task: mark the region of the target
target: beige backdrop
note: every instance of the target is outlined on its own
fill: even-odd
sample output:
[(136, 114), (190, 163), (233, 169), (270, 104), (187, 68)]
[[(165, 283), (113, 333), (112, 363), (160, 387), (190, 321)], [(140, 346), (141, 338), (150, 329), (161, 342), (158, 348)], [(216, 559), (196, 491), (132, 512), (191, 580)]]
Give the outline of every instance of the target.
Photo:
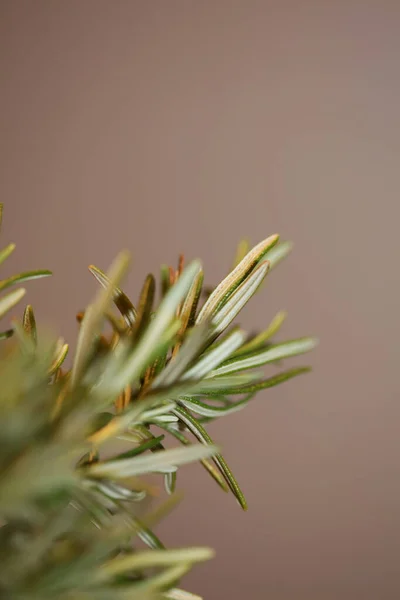
[(249, 328), (263, 326), (280, 307), (290, 311), (285, 336), (318, 333), (322, 345), (311, 358), (315, 373), (260, 396), (250, 408), (211, 428), (248, 496), (250, 511), (242, 514), (232, 498), (221, 494), (200, 468), (185, 468), (180, 482), (188, 498), (172, 519), (158, 530), (167, 544), (211, 544), (217, 549), (217, 559), (193, 572), (186, 585), (211, 600), (397, 600), (400, 596), (399, 370), (397, 366), (399, 330), (399, 102), (400, 2), (393, 1), (229, 0), (0, 0), (1, 199), (7, 204), (3, 244), (13, 239), (19, 248), (7, 269), (46, 267), (56, 270), (53, 280), (29, 284), (29, 294), (42, 318), (68, 336), (75, 334), (74, 312), (89, 300), (97, 287), (85, 267), (92, 262), (106, 268), (118, 250), (127, 246), (134, 254), (134, 266), (126, 288), (134, 296), (145, 273), (184, 250), (189, 258), (203, 257), (210, 284), (215, 283), (227, 272), (238, 239), (245, 234), (255, 242), (276, 230), (297, 244), (291, 259), (275, 273), (241, 319)]

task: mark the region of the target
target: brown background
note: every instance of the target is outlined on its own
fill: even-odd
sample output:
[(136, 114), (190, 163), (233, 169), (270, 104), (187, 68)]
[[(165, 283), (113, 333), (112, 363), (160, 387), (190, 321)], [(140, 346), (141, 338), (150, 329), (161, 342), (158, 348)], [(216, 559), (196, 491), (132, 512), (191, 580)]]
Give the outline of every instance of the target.
[(284, 336), (318, 333), (322, 344), (311, 358), (315, 373), (260, 396), (247, 411), (227, 418), (212, 429), (247, 494), (250, 510), (242, 514), (232, 499), (220, 493), (199, 467), (185, 469), (181, 481), (188, 499), (160, 531), (167, 544), (211, 544), (217, 549), (217, 560), (196, 570), (185, 583), (208, 600), (356, 600), (387, 600), (400, 598), (400, 527), (398, 350), (399, 328), (399, 102), (400, 3), (396, 0), (359, 1), (87, 0), (0, 1), (1, 160), (1, 199), (7, 204), (3, 244), (14, 239), (19, 247), (7, 270), (47, 266), (57, 272), (52, 280), (29, 284), (30, 297), (43, 319), (71, 338), (75, 331), (74, 312), (90, 299), (96, 287), (85, 267), (92, 262), (106, 268), (119, 249), (129, 247), (135, 262), (126, 289), (134, 297), (145, 273), (184, 250), (189, 258), (201, 256), (212, 284), (225, 275), (238, 240), (245, 234), (255, 242), (275, 231), (295, 241), (297, 249), (241, 318), (248, 328), (265, 325), (279, 307), (290, 311)]

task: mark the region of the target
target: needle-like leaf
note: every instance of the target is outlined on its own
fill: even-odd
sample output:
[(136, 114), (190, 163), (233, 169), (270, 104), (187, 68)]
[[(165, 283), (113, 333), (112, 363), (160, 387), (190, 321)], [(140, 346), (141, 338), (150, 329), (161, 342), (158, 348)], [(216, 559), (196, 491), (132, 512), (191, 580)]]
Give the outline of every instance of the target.
[(19, 288), (16, 290), (14, 290), (5, 296), (0, 299), (0, 318), (3, 316), (20, 301), (27, 291), (23, 288)]
[(49, 372), (50, 376), (56, 373), (66, 359), (69, 349), (69, 345), (65, 343), (62, 338), (58, 342), (56, 351), (56, 355), (52, 364), (50, 367)]
[(103, 567), (101, 579), (105, 578), (114, 577), (119, 574), (126, 572), (141, 570), (149, 568), (166, 566), (176, 564), (180, 564), (183, 560), (189, 563), (205, 561), (213, 557), (214, 552), (207, 548), (186, 548), (182, 549), (171, 550), (167, 552), (163, 551), (144, 551), (137, 554), (115, 558)]
[(236, 372), (259, 367), (269, 363), (308, 352), (315, 348), (317, 344), (316, 338), (309, 337), (297, 339), (274, 345), (262, 352), (256, 352), (249, 356), (240, 357), (231, 359), (210, 373), (209, 377), (216, 377)]
[[(113, 287), (113, 299), (114, 303), (125, 320), (125, 321), (129, 327), (133, 327), (136, 320), (136, 309), (123, 291), (115, 284)], [(89, 270), (103, 287), (107, 289), (110, 285), (110, 278), (102, 271), (94, 265), (90, 265)]]
[[(223, 491), (228, 492), (229, 488), (226, 483), (224, 478), (220, 474), (220, 473), (213, 465), (208, 459), (202, 459), (200, 462), (202, 465), (208, 472), (223, 490)], [(157, 425), (162, 429), (166, 431), (176, 439), (186, 446), (191, 444), (191, 443), (180, 430), (176, 428), (169, 424), (164, 423)]]
[[(210, 325), (206, 322), (194, 327), (186, 338), (179, 352), (172, 359), (167, 366), (154, 381), (153, 388), (169, 385), (179, 380), (184, 373), (188, 374), (192, 370), (185, 371), (203, 347), (208, 337)], [(187, 379), (185, 375), (181, 380)], [(193, 379), (197, 378), (193, 375)]]
[(281, 261), (287, 257), (292, 250), (293, 246), (292, 242), (286, 241), (288, 242), (281, 242), (276, 245), (267, 252), (265, 257), (270, 263), (272, 269), (276, 267)]
[(254, 295), (264, 279), (268, 271), (269, 267), (268, 261), (263, 261), (231, 295), (229, 299), (222, 308), (218, 310), (214, 317), (213, 322), (215, 326), (215, 336), (225, 330), (252, 296)]
[[(211, 457), (220, 470), (232, 492), (233, 492), (241, 507), (245, 510), (247, 510), (247, 503), (243, 493), (238, 483), (222, 455), (218, 453)], [(176, 407), (173, 411), (182, 421), (197, 439), (208, 446), (214, 443), (202, 425), (183, 407)]]
[(144, 455), (123, 459), (94, 464), (88, 468), (88, 475), (92, 477), (109, 477), (117, 479), (123, 479), (151, 472), (172, 472), (176, 470), (177, 466), (212, 456), (218, 452), (218, 448), (214, 444), (203, 445), (202, 443), (183, 448), (180, 447), (149, 455)]
[(134, 329), (135, 341), (138, 340), (149, 323), (153, 306), (155, 291), (155, 280), (153, 275), (149, 274), (146, 278), (140, 295), (135, 324)]
[(127, 270), (130, 258), (128, 253), (126, 252), (118, 255), (110, 269), (110, 273), (107, 277), (108, 284), (98, 293), (94, 303), (88, 307), (82, 322), (78, 339), (76, 353), (72, 371), (71, 381), (72, 385), (76, 384), (85, 369), (91, 358), (95, 344), (100, 334), (106, 313), (113, 298), (117, 287)]
[(273, 319), (266, 330), (257, 335), (252, 339), (248, 342), (239, 348), (234, 354), (236, 356), (240, 355), (247, 354), (259, 348), (265, 344), (269, 340), (279, 331), (283, 324), (287, 316), (287, 313), (281, 310)]
[[(182, 380), (189, 379), (201, 379), (210, 371), (215, 368), (231, 355), (232, 353), (242, 345), (246, 337), (246, 332), (239, 330), (234, 331), (225, 338), (223, 342), (207, 353), (191, 368), (183, 375)], [(201, 328), (201, 325), (196, 326)]]
[(30, 280), (42, 278), (52, 275), (52, 272), (47, 270), (38, 270), (36, 271), (32, 271), (21, 273), (4, 280), (0, 281), (0, 290), (3, 290), (13, 285), (18, 284), (24, 283)]
[(261, 242), (256, 246), (246, 255), (235, 269), (221, 282), (210, 296), (200, 312), (197, 318), (198, 323), (210, 315), (214, 315), (217, 309), (223, 306), (235, 290), (246, 278), (257, 264), (272, 247), (278, 242), (279, 236), (274, 235)]
[(145, 368), (151, 361), (154, 357), (155, 348), (159, 346), (160, 339), (165, 333), (175, 316), (178, 307), (188, 292), (192, 284), (200, 269), (200, 263), (195, 261), (185, 268), (177, 283), (172, 286), (161, 303), (156, 313), (139, 342), (119, 373), (119, 377), (126, 385), (132, 382), (140, 376)]
[(28, 305), (24, 311), (23, 320), (23, 327), (27, 334), (31, 337), (35, 344), (37, 343), (37, 333), (36, 322), (32, 306)]
[(15, 250), (16, 246), (14, 243), (9, 243), (5, 248), (0, 251), (0, 265), (11, 255), (14, 250)]
[[(224, 395), (233, 395), (252, 394), (258, 391), (276, 386), (296, 376), (310, 372), (311, 368), (309, 367), (301, 367), (297, 368), (294, 368), (281, 372), (262, 381), (256, 382), (256, 383), (239, 386), (226, 387), (224, 390)], [(202, 395), (213, 397), (219, 394), (211, 390)]]

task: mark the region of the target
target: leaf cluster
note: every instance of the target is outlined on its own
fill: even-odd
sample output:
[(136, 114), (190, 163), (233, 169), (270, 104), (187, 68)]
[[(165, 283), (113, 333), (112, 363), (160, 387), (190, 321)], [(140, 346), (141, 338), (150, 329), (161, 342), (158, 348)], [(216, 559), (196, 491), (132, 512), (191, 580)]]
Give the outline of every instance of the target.
[[(158, 286), (152, 273), (145, 278), (137, 303), (133, 303), (121, 288), (129, 265), (129, 253), (121, 252), (106, 273), (93, 265), (88, 268), (99, 284), (98, 293), (86, 310), (78, 314), (79, 334), (71, 368), (65, 367), (68, 345), (61, 339), (55, 341), (39, 337), (32, 307), (28, 304), (22, 318), (0, 335), (7, 340), (0, 351), (0, 551), (1, 555), (0, 598), (27, 600), (51, 598), (85, 600), (165, 598), (189, 600), (197, 597), (176, 587), (184, 574), (196, 563), (210, 558), (213, 552), (206, 548), (165, 549), (151, 528), (175, 503), (178, 466), (198, 460), (222, 489), (233, 494), (242, 508), (247, 509), (245, 496), (226, 461), (206, 429), (209, 422), (243, 409), (260, 390), (272, 387), (308, 371), (308, 367), (280, 369), (281, 361), (312, 350), (317, 342), (313, 337), (272, 343), (287, 316), (280, 311), (263, 332), (251, 336), (234, 323), (239, 312), (260, 287), (268, 274), (289, 252), (292, 246), (274, 234), (250, 249), (245, 242), (240, 245), (233, 269), (214, 290), (203, 291), (204, 274), (199, 260), (185, 266), (181, 256), (176, 269), (162, 266)], [(145, 475), (150, 473), (160, 474), (170, 500), (154, 511), (143, 515), (143, 504), (154, 491)], [(24, 295), (24, 288), (18, 287), (0, 298), (0, 316), (4, 316)], [(0, 281), (1, 290), (50, 273), (46, 271), (34, 271)], [(8, 257), (15, 247), (11, 244), (0, 252), (0, 263)], [(167, 447), (166, 438), (174, 441), (174, 447)], [(260, 368), (274, 369), (266, 376)]]

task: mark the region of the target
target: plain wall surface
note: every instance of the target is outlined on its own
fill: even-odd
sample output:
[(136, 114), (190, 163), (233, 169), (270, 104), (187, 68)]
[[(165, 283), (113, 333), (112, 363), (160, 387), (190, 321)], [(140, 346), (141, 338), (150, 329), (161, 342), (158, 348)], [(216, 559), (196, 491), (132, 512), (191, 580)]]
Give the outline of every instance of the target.
[(217, 549), (217, 559), (194, 570), (184, 584), (209, 600), (388, 600), (400, 598), (399, 351), (399, 206), (400, 3), (396, 1), (352, 1), (94, 0), (0, 1), (0, 62), (1, 200), (6, 204), (1, 244), (14, 240), (19, 247), (4, 272), (43, 267), (55, 270), (54, 279), (29, 284), (29, 298), (41, 318), (72, 340), (76, 333), (75, 313), (89, 301), (97, 288), (86, 267), (90, 262), (106, 269), (119, 249), (130, 248), (134, 262), (125, 289), (135, 299), (146, 272), (156, 271), (162, 262), (175, 263), (179, 252), (203, 259), (208, 282), (215, 285), (227, 273), (239, 238), (246, 235), (255, 243), (275, 231), (295, 242), (295, 250), (240, 317), (249, 330), (265, 326), (279, 308), (290, 312), (281, 339), (316, 333), (322, 341), (317, 351), (297, 362), (313, 365), (313, 373), (261, 394), (246, 410), (218, 422), (210, 429), (248, 497), (249, 513), (242, 513), (231, 496), (223, 495), (200, 467), (184, 467), (179, 480), (187, 499), (158, 531), (168, 546), (209, 544)]

